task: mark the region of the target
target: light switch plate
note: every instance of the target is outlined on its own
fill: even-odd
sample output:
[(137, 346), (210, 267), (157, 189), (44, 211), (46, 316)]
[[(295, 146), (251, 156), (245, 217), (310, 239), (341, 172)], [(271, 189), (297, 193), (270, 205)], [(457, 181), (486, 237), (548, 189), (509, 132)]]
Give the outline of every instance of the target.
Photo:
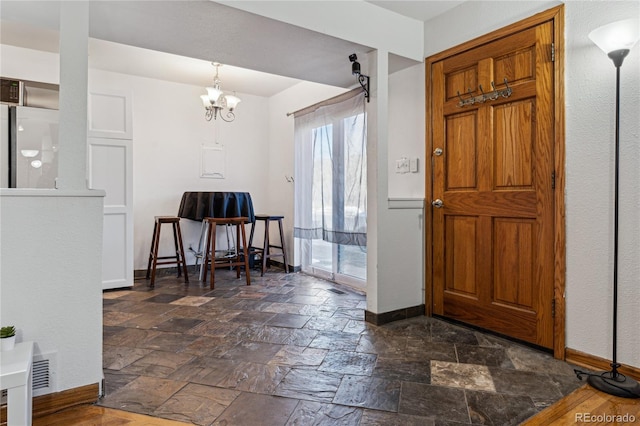
[(410, 160), (410, 164), (409, 169), (411, 173), (417, 173), (418, 171), (418, 158), (416, 158)]
[(409, 173), (410, 165), (410, 160), (405, 157), (402, 158), (397, 160), (396, 161), (396, 173), (404, 174), (405, 173)]

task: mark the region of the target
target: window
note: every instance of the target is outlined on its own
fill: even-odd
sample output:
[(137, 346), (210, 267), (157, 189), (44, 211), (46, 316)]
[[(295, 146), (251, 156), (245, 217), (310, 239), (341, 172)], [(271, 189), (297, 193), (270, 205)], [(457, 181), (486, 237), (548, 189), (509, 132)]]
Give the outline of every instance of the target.
[(339, 102), (328, 104), (324, 103), (314, 111), (296, 118), (295, 126), (296, 140), (296, 188), (294, 236), (300, 239), (301, 257), (303, 271), (339, 282), (363, 288), (366, 277), (366, 114), (364, 110), (364, 98), (358, 89), (340, 97)]

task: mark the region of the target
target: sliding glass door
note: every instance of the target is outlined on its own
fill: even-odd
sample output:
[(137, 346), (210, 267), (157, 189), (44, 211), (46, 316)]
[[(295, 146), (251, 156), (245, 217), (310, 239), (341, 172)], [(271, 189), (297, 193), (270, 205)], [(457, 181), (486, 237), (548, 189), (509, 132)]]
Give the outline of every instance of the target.
[(332, 106), (330, 113), (324, 111), (316, 112), (317, 117), (309, 117), (301, 123), (296, 122), (296, 158), (296, 237), (300, 238), (302, 269), (306, 272), (363, 289), (366, 276), (366, 119), (361, 100), (357, 98), (348, 100), (347, 105)]

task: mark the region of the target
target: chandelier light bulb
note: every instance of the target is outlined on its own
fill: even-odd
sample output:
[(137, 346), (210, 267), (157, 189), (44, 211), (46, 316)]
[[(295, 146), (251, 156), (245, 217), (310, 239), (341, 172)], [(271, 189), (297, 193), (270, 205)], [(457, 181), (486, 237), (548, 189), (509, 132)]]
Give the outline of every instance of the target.
[(31, 158), (35, 157), (39, 154), (39, 150), (31, 149), (23, 149), (20, 151), (22, 156), (27, 158)]
[(207, 94), (200, 96), (206, 111), (205, 112), (205, 117), (207, 121), (216, 120), (218, 116), (224, 121), (229, 122), (233, 121), (235, 117), (234, 111), (238, 104), (241, 100), (234, 95), (225, 95), (221, 88), (221, 84), (219, 76), (219, 68), (223, 65), (217, 62), (212, 62), (212, 64), (216, 70), (212, 86), (206, 87)]

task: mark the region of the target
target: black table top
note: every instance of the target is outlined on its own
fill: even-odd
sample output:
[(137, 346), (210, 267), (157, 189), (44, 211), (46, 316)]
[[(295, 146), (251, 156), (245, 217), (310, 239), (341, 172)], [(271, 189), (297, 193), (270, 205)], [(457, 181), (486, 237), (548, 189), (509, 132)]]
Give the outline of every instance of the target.
[(193, 220), (200, 221), (207, 217), (227, 218), (230, 217), (248, 217), (250, 222), (255, 222), (255, 215), (250, 194), (247, 192), (185, 192), (182, 197), (178, 214), (179, 217)]

